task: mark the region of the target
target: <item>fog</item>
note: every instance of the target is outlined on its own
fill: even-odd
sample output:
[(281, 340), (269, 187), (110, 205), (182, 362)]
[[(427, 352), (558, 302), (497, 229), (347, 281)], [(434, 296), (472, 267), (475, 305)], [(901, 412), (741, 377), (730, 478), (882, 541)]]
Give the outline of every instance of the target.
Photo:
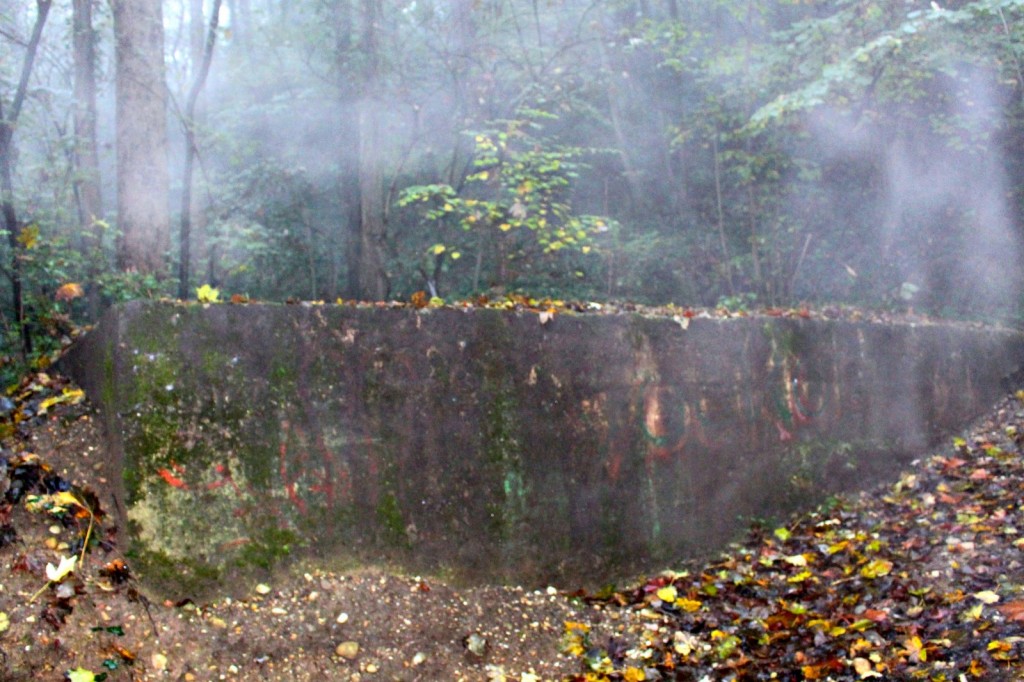
[[(222, 5), (213, 62), (197, 113), (196, 232), (191, 266), (195, 279), (268, 299), (360, 297), (355, 274), (368, 253), (357, 246), (369, 223), (388, 297), (404, 299), (429, 285), (449, 299), (510, 290), (592, 299), (628, 299), (657, 304), (783, 306), (844, 303), (962, 317), (1015, 318), (1020, 305), (1018, 171), (1014, 159), (1022, 84), (997, 30), (1013, 28), (1005, 15), (948, 13), (914, 1), (879, 9), (852, 3), (791, 4), (551, 2), (345, 2), (341, 0), (233, 0)], [(70, 231), (73, 167), (60, 150), (71, 146), (70, 8), (58, 6), (48, 28), (25, 119), (18, 127), (16, 177), (25, 212), (56, 235)], [(196, 35), (206, 28), (211, 2), (164, 2), (172, 191), (167, 203), (178, 212), (184, 146), (182, 105), (196, 71)], [(97, 3), (94, 20), (98, 51), (100, 175), (110, 224), (116, 224), (111, 16)], [(34, 8), (8, 1), (0, 4), (5, 50), (0, 91), (8, 97)], [(536, 206), (546, 216), (565, 207), (561, 218), (507, 230), (509, 211), (534, 211), (515, 196), (554, 179), (561, 183)], [(574, 216), (598, 216), (605, 227), (553, 251), (544, 246)], [(444, 187), (462, 202), (445, 215), (427, 215), (434, 198), (401, 205), (408, 188)], [(791, 106), (754, 131), (748, 124), (755, 110), (793, 92), (814, 93), (815, 100)], [(502, 142), (486, 181), (476, 178), (489, 136)], [(892, 45), (900, 48), (853, 59), (863, 44)], [(537, 170), (544, 153), (567, 171)], [(493, 208), (484, 221), (469, 209), (480, 204)], [(367, 199), (366, 187), (379, 188), (379, 199)]]

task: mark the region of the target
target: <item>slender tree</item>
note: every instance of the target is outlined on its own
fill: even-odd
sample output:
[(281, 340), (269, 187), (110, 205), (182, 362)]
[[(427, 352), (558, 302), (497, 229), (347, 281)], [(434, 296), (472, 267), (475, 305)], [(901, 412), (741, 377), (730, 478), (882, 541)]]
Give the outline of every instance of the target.
[[(203, 88), (211, 66), (217, 33), (221, 0), (214, 0), (200, 61), (187, 97), (183, 120), (185, 143), (185, 148), (179, 240), (180, 246), (178, 298), (183, 299), (188, 297), (189, 288), (192, 227), (192, 183), (193, 169), (196, 153), (196, 109), (199, 96)], [(197, 8), (193, 4), (193, 9), (201, 9), (201, 2)]]
[(163, 21), (161, 0), (113, 0), (116, 61), (116, 82), (118, 223), (120, 230), (117, 253), (118, 266), (122, 269), (163, 277), (166, 273), (166, 256), (169, 246), (170, 219), (169, 210), (169, 182)]
[(359, 297), (380, 300), (387, 298), (389, 286), (384, 262), (386, 231), (384, 216), (384, 192), (383, 181), (381, 115), (383, 108), (381, 88), (380, 4), (378, 0), (362, 0), (362, 47), (364, 63), (363, 91), (358, 110), (359, 152), (360, 240), (358, 271)]

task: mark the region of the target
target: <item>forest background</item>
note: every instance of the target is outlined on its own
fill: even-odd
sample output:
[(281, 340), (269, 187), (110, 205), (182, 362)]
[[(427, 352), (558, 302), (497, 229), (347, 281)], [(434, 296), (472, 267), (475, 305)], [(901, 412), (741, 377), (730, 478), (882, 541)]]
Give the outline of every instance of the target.
[(255, 300), (379, 300), (499, 298), (515, 292), (551, 298), (739, 309), (844, 304), (1018, 324), (1024, 317), (1020, 252), (1024, 207), (1024, 1), (926, 2), (907, 0), (171, 0), (0, 0), (0, 187), (4, 234), (0, 242), (0, 310), (6, 371), (46, 358), (78, 324), (93, 321), (109, 304), (137, 297), (195, 298), (199, 285)]

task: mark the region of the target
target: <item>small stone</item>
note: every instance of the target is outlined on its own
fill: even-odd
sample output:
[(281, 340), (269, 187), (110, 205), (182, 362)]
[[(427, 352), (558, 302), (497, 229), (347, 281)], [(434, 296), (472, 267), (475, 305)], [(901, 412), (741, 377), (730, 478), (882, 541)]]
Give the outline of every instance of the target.
[(262, 595), (266, 595), (270, 593), (271, 589), (269, 585), (262, 583), (256, 585), (255, 590), (258, 594)]
[(416, 652), (410, 661), (410, 665), (413, 667), (417, 666), (423, 663), (426, 659), (426, 655), (422, 652)]
[(349, 613), (343, 612), (337, 616), (336, 621), (338, 624), (342, 624), (346, 623), (349, 619)]
[(166, 670), (168, 662), (167, 658), (164, 654), (157, 652), (152, 655), (151, 662), (153, 669), (160, 672)]
[(366, 666), (365, 671), (369, 674), (373, 674), (377, 672), (378, 670), (378, 666), (372, 663), (371, 663)]
[(346, 641), (337, 645), (335, 652), (338, 656), (350, 660), (354, 659), (358, 655), (359, 649), (359, 644), (354, 641)]
[(54, 535), (59, 535), (62, 531), (62, 529), (60, 525), (51, 525), (48, 529), (49, 532)]
[(227, 622), (223, 619), (216, 616), (210, 617), (210, 622), (214, 627), (223, 629), (227, 627)]
[(287, 613), (286, 609), (285, 609), (281, 607), (275, 607), (271, 609), (271, 613), (275, 615), (284, 615)]

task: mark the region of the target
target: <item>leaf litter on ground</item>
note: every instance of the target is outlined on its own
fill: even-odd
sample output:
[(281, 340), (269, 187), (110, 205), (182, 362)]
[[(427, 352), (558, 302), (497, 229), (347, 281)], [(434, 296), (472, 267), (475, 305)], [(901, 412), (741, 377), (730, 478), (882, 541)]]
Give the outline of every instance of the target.
[(630, 589), (576, 594), (581, 601), (602, 607), (620, 626), (610, 638), (599, 640), (578, 623), (565, 624), (564, 651), (580, 657), (581, 671), (573, 680), (933, 680), (1018, 680), (1024, 676), (1024, 462), (1021, 457), (1024, 428), (1024, 391), (1004, 400), (966, 436), (953, 438), (948, 446), (924, 459), (892, 485), (842, 499), (780, 527), (755, 529), (743, 544), (734, 545), (716, 561), (651, 577)]

